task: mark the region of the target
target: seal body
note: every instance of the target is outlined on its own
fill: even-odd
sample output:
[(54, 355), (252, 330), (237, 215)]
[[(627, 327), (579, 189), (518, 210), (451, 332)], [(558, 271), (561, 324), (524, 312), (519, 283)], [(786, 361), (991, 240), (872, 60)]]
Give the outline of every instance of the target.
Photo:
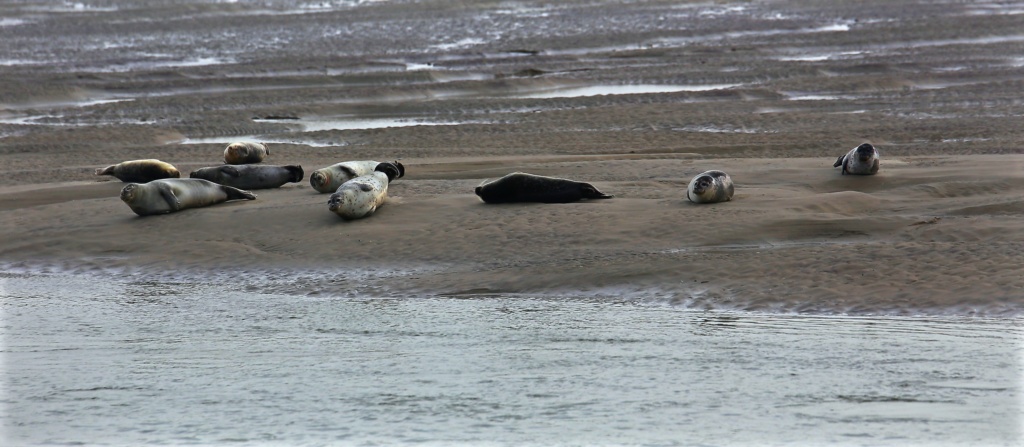
[(335, 193), (330, 196), (328, 203), (330, 210), (346, 220), (354, 220), (372, 215), (378, 207), (383, 205), (387, 197), (387, 191), (389, 182), (400, 176), (397, 166), (391, 163), (379, 163), (375, 171), (365, 175), (359, 176), (347, 181), (340, 186)]
[(137, 160), (127, 161), (104, 168), (96, 169), (95, 175), (110, 175), (115, 177), (124, 182), (146, 183), (155, 180), (169, 178), (179, 178), (181, 173), (171, 164), (155, 159)]
[(514, 172), (493, 181), (486, 181), (479, 186), (475, 188), (475, 193), (486, 203), (492, 204), (503, 203), (529, 202), (550, 203), (566, 203), (578, 201), (584, 199), (606, 199), (614, 196), (602, 193), (590, 184), (566, 179), (542, 176), (519, 172)]
[(208, 180), (219, 184), (247, 190), (277, 188), (289, 182), (294, 183), (300, 182), (304, 175), (302, 167), (295, 165), (280, 166), (270, 165), (223, 165), (219, 166), (202, 168), (190, 173), (190, 178), (196, 178)]
[(717, 170), (711, 170), (702, 173), (694, 177), (689, 184), (687, 190), (687, 197), (691, 202), (698, 203), (714, 203), (728, 201), (733, 197), (734, 191), (734, 186), (731, 178), (727, 173)]
[(250, 142), (236, 142), (228, 145), (224, 152), (224, 157), (225, 163), (233, 165), (258, 163), (262, 162), (269, 154), (269, 150), (266, 144)]
[(873, 175), (878, 172), (880, 163), (880, 157), (878, 151), (870, 144), (865, 143), (851, 150), (846, 154), (838, 158), (833, 167), (838, 167), (842, 166), (842, 175), (850, 174), (857, 175)]
[(256, 195), (250, 192), (200, 179), (167, 179), (155, 180), (144, 184), (130, 183), (123, 188), (119, 197), (137, 214), (141, 216), (170, 213), (185, 209), (203, 207), (227, 201), (240, 199), (251, 200), (255, 199)]
[[(310, 184), (317, 191), (321, 193), (331, 193), (336, 192), (339, 187), (347, 181), (360, 176), (371, 174), (381, 162), (366, 160), (368, 161), (350, 161), (338, 163), (312, 172), (310, 176)], [(404, 176), (404, 166), (400, 163), (396, 161), (391, 163), (400, 169), (398, 177)]]

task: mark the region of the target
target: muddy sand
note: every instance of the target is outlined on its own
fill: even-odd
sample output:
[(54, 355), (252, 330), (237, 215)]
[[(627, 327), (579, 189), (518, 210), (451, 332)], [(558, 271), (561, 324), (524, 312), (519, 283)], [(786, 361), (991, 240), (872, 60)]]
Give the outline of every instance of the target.
[[(57, 5), (40, 0), (0, 6), (0, 146), (0, 261), (7, 272), (136, 275), (143, 279), (235, 282), (245, 287), (318, 295), (453, 296), (511, 294), (657, 300), (695, 308), (842, 314), (1018, 316), (1024, 311), (1024, 99), (1024, 8), (1000, 3), (868, 2), (839, 6), (808, 1), (687, 3), (671, 2), (487, 3), (439, 2), (175, 2), (80, 2)], [(302, 183), (257, 192), (259, 199), (140, 218), (117, 198), (123, 182), (93, 175), (94, 169), (131, 159), (158, 158), (186, 173), (219, 163), (226, 143), (243, 140), (269, 142), (271, 164), (300, 164), (308, 173)], [(407, 176), (390, 184), (388, 203), (368, 219), (343, 222), (308, 184), (309, 172), (342, 160), (402, 160)], [(478, 183), (517, 171), (588, 181), (615, 199), (565, 204), (484, 205), (472, 192)], [(685, 200), (685, 187), (693, 176), (708, 169), (726, 170), (737, 183), (733, 202), (697, 206)], [(881, 172), (874, 176), (844, 176), (832, 165), (838, 156), (866, 141), (882, 152)]]

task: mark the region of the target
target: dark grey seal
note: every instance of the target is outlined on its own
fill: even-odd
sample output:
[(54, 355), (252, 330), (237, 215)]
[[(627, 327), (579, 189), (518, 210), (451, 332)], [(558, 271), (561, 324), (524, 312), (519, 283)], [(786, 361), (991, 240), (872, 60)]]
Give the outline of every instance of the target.
[(842, 166), (842, 175), (850, 174), (857, 175), (874, 175), (879, 171), (880, 157), (878, 151), (870, 144), (865, 143), (851, 150), (846, 154), (838, 158), (833, 167), (838, 167)]
[(521, 202), (564, 203), (574, 202), (584, 199), (608, 199), (614, 196), (602, 193), (588, 183), (558, 178), (516, 172), (492, 181), (486, 181), (479, 186), (475, 188), (475, 194), (488, 204)]
[(279, 166), (273, 165), (261, 165), (226, 165), (201, 168), (190, 173), (190, 178), (196, 178), (208, 180), (216, 183), (246, 190), (278, 188), (286, 183), (296, 183), (301, 181), (304, 176), (303, 167), (296, 165)]

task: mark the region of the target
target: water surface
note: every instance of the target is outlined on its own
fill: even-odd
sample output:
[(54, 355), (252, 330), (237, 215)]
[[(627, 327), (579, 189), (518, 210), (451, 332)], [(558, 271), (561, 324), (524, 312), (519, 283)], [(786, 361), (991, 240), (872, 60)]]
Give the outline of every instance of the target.
[(650, 302), (514, 296), (402, 299), (314, 297), (242, 291), (203, 282), (142, 282), (81, 276), (5, 274), (0, 285), (3, 315), (3, 445), (99, 444), (396, 445), (1014, 445), (1021, 440), (1021, 321), (1007, 319), (810, 316), (696, 311)]

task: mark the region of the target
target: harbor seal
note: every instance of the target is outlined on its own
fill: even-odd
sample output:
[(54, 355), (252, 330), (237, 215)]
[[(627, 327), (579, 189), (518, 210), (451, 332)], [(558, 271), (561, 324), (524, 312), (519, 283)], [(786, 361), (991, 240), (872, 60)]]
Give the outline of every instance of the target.
[(389, 183), (400, 176), (400, 170), (394, 163), (379, 163), (372, 173), (351, 179), (340, 186), (335, 193), (331, 195), (328, 204), (331, 211), (346, 220), (354, 220), (372, 215), (378, 207), (382, 206), (387, 197), (387, 191)]
[(574, 202), (584, 199), (606, 199), (614, 196), (602, 193), (590, 184), (566, 179), (542, 176), (519, 172), (514, 172), (492, 181), (486, 181), (475, 188), (475, 194), (488, 204), (523, 202), (562, 203)]
[(247, 142), (236, 142), (228, 145), (224, 152), (224, 157), (225, 163), (234, 165), (260, 163), (270, 154), (267, 145), (261, 143)]
[(115, 177), (124, 182), (144, 183), (159, 179), (170, 178), (179, 178), (181, 173), (171, 164), (155, 159), (145, 159), (127, 161), (104, 168), (96, 169), (95, 175), (110, 175)]
[(119, 197), (137, 214), (141, 216), (170, 213), (185, 209), (203, 207), (231, 200), (243, 199), (250, 200), (256, 199), (256, 195), (250, 192), (200, 179), (161, 179), (142, 184), (138, 183), (130, 183), (123, 188)]
[(879, 153), (871, 144), (865, 143), (851, 150), (846, 154), (839, 157), (833, 167), (838, 167), (842, 166), (842, 175), (850, 174), (859, 175), (873, 175), (877, 173), (879, 169)]
[[(371, 174), (381, 162), (375, 161), (348, 161), (335, 164), (312, 172), (310, 176), (310, 184), (317, 191), (321, 193), (332, 193), (336, 192), (338, 188), (348, 180), (361, 176)], [(400, 162), (396, 161), (390, 163), (397, 167), (399, 171), (398, 178), (403, 177), (405, 172), (404, 166)]]
[(687, 190), (687, 197), (691, 202), (698, 203), (715, 203), (719, 202), (730, 201), (734, 193), (734, 186), (731, 178), (727, 173), (717, 170), (709, 170), (694, 177), (689, 184)]
[(208, 180), (220, 184), (246, 190), (277, 188), (289, 182), (296, 183), (302, 181), (304, 174), (302, 167), (297, 165), (278, 166), (274, 165), (223, 165), (219, 166), (201, 168), (190, 173), (190, 178), (196, 178)]

